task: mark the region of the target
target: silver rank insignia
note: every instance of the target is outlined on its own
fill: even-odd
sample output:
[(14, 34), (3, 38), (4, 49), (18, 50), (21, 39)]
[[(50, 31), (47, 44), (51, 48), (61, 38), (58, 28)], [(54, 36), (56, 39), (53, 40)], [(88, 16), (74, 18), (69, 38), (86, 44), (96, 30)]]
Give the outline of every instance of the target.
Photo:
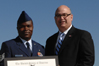
[(0, 63), (3, 59), (4, 61), (5, 55), (5, 54), (4, 52), (1, 56), (0, 54)]

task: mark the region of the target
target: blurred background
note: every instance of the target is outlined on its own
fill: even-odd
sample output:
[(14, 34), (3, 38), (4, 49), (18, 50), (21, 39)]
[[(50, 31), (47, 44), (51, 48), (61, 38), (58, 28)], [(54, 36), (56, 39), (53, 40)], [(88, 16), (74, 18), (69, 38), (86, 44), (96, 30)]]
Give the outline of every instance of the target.
[(98, 53), (99, 47), (98, 49), (99, 45), (99, 29), (98, 31), (99, 25), (98, 27), (99, 23), (98, 21), (99, 17), (99, 0), (56, 0), (58, 1), (54, 0), (1, 0), (0, 3), (0, 38), (1, 36), (0, 41), (0, 49), (1, 47), (2, 42), (15, 38), (18, 36), (17, 29), (16, 30), (17, 25), (17, 21), (19, 17), (19, 16), (23, 10), (27, 12), (26, 13), (33, 19), (34, 24), (34, 28), (33, 32), (32, 39), (38, 42), (44, 46), (45, 46), (46, 42), (46, 39), (50, 36), (57, 32), (58, 30), (54, 20), (54, 15), (56, 8), (60, 6), (61, 5), (66, 5), (71, 8), (72, 13), (74, 17), (73, 18), (73, 22), (72, 22), (75, 27), (81, 29), (89, 31), (91, 34), (94, 42), (95, 50), (95, 62), (94, 66), (98, 66), (99, 64), (99, 51)]

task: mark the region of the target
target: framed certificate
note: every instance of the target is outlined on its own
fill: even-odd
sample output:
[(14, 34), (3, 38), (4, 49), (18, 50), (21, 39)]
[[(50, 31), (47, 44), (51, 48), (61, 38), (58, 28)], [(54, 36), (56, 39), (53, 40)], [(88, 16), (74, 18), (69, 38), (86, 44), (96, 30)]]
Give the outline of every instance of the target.
[(24, 57), (10, 58), (5, 58), (4, 61), (4, 66), (58, 66), (58, 57), (56, 56), (44, 56), (42, 57)]

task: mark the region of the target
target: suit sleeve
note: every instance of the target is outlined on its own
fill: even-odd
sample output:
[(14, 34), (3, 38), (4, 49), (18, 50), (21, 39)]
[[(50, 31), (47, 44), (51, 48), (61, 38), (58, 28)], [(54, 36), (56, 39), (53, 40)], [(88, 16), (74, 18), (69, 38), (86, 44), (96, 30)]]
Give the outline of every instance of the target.
[(79, 47), (80, 46), (79, 50), (80, 48), (79, 53), (80, 51), (79, 56), (79, 62), (77, 66), (93, 66), (94, 62), (94, 44), (91, 36), (89, 32), (84, 32), (81, 37), (80, 43)]
[(53, 55), (54, 50), (53, 49), (52, 47), (55, 47), (50, 44), (52, 44), (49, 39), (47, 39), (45, 49), (45, 56), (49, 56)]

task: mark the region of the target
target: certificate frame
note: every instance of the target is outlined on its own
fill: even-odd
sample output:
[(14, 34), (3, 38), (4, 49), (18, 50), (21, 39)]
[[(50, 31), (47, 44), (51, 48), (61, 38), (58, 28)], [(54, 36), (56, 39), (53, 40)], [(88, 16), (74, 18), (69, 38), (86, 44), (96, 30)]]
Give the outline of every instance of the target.
[(59, 65), (58, 62), (58, 56), (48, 56), (38, 57), (34, 56), (36, 57), (19, 57), (9, 58), (5, 58), (4, 61), (4, 66), (58, 66)]

